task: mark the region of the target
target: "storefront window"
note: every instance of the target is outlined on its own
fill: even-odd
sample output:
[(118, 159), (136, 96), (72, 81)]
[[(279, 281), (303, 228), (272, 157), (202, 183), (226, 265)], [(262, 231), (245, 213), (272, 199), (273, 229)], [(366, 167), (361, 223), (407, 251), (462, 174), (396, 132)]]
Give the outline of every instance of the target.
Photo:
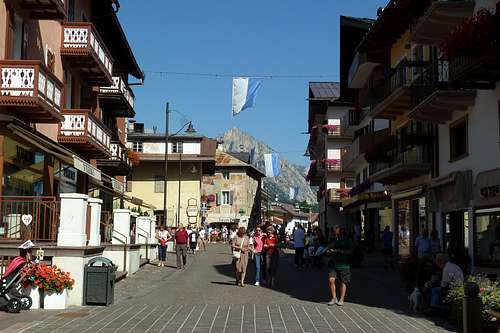
[(77, 170), (70, 166), (66, 165), (62, 163), (56, 163), (57, 167), (53, 168), (58, 171), (55, 171), (54, 174), (55, 178), (59, 180), (59, 193), (76, 193), (77, 175)]
[(45, 157), (42, 151), (38, 151), (34, 148), (16, 141), (9, 137), (5, 137), (4, 146), (4, 153), (3, 196), (39, 196), (43, 195), (44, 172), (43, 174)]
[(403, 200), (398, 202), (398, 216), (399, 238), (398, 246), (399, 248), (399, 255), (402, 257), (410, 257), (410, 222), (411, 224), (410, 215), (410, 200)]
[(480, 263), (500, 264), (500, 211), (496, 211), (488, 213), (476, 215), (476, 228), (475, 232), (476, 238), (476, 260)]

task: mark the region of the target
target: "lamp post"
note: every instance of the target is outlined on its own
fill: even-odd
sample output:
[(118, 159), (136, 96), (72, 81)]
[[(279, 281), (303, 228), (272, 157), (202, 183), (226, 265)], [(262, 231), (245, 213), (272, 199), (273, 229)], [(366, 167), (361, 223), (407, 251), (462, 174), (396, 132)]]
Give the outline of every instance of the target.
[(167, 186), (168, 164), (168, 149), (169, 127), (169, 117), (170, 111), (169, 106), (169, 102), (167, 102), (166, 105), (166, 112), (165, 117), (166, 121), (165, 130), (165, 142), (164, 165), (164, 187), (163, 210), (164, 214), (163, 218), (165, 227), (167, 227), (167, 221), (168, 223), (167, 216)]
[[(177, 216), (177, 227), (179, 227), (180, 223), (180, 208), (181, 192), (181, 188), (182, 168), (181, 167), (183, 148), (182, 151), (178, 152), (179, 156), (179, 166), (178, 181), (178, 185)], [(196, 133), (196, 131), (193, 126), (191, 121), (190, 120), (187, 124), (188, 128), (186, 129), (185, 133), (191, 134)], [(184, 124), (183, 129), (185, 126)]]
[[(195, 131), (190, 120), (185, 124), (175, 133), (171, 135), (169, 133), (169, 119), (171, 111), (169, 107), (169, 102), (166, 103), (165, 118), (165, 142), (164, 161), (164, 193), (163, 200), (164, 224), (166, 228), (168, 222), (167, 203), (167, 195), (168, 173), (168, 154), (169, 156), (168, 144), (170, 136), (174, 136), (184, 129), (188, 125), (187, 133), (194, 133)], [(181, 167), (179, 162), (179, 181), (178, 200), (177, 215), (178, 213), (177, 222), (177, 227), (179, 223), (180, 204), (180, 178)]]

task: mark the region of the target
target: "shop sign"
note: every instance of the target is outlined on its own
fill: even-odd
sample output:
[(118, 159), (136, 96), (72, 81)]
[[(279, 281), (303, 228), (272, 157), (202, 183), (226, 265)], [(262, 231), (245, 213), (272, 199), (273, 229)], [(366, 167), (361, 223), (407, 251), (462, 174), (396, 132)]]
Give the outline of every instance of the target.
[(124, 191), (124, 184), (121, 182), (113, 178), (111, 178), (112, 188), (119, 193), (123, 193)]
[(186, 209), (187, 216), (190, 217), (197, 217), (198, 215), (198, 207), (196, 206), (188, 206)]
[(90, 164), (78, 157), (74, 155), (73, 154), (74, 167), (78, 170), (82, 172), (99, 181), (101, 181), (101, 172), (96, 168)]
[(500, 197), (500, 185), (495, 185), (497, 186), (492, 186), (484, 187), (480, 189), (480, 194), (481, 198), (489, 198)]

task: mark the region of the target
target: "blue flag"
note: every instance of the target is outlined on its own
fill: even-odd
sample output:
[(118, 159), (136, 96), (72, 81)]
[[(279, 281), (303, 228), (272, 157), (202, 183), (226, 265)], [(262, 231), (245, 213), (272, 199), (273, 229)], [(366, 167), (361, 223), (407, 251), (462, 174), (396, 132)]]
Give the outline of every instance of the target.
[(274, 153), (267, 153), (269, 154), (264, 154), (265, 168), (266, 177), (276, 177), (280, 175), (280, 163), (279, 159), (278, 154)]
[(233, 116), (238, 115), (242, 111), (255, 105), (255, 99), (257, 94), (261, 87), (263, 80), (262, 78), (233, 78), (232, 99), (232, 112)]

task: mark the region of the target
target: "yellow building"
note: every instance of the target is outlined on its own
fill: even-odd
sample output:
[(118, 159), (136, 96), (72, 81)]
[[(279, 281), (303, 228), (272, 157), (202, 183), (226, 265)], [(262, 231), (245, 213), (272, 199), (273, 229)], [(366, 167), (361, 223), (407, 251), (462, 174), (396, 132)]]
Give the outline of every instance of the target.
[[(195, 132), (191, 127), (184, 133), (169, 137), (168, 148), (166, 196), (165, 199), (165, 134), (143, 129), (145, 124), (131, 122), (128, 132), (128, 147), (138, 154), (139, 164), (127, 178), (127, 195), (134, 197), (139, 197), (156, 207), (155, 213), (160, 223), (165, 224), (165, 213), (164, 200), (166, 199), (166, 226), (189, 225), (200, 224), (200, 207), (202, 176), (214, 174), (216, 141)], [(190, 213), (188, 218), (188, 205)]]

